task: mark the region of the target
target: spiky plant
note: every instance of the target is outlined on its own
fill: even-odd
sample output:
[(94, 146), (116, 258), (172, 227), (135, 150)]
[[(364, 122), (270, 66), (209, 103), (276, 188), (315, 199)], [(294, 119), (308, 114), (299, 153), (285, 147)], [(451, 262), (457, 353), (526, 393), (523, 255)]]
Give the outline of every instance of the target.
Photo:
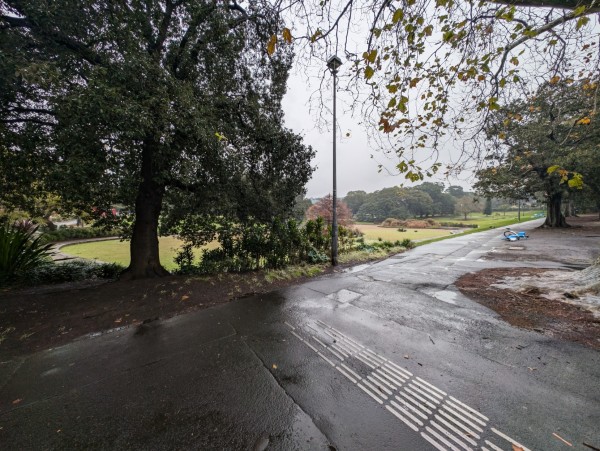
[(16, 224), (5, 224), (0, 227), (0, 285), (5, 285), (17, 281), (20, 276), (29, 270), (44, 264), (49, 260), (51, 244), (42, 244), (39, 237), (34, 236), (38, 227), (30, 228), (23, 228)]

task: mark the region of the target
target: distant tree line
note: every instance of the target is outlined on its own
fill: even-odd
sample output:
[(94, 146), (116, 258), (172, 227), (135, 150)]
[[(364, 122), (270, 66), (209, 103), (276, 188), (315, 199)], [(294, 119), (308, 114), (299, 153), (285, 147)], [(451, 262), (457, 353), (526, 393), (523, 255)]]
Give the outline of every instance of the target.
[[(473, 195), (464, 191), (461, 186), (451, 186), (446, 189), (443, 183), (426, 182), (415, 187), (406, 188), (402, 187), (392, 187), (369, 193), (362, 191), (352, 191), (348, 193), (344, 200), (352, 212), (356, 221), (381, 222), (388, 218), (405, 219), (412, 217), (450, 216), (456, 214), (458, 204), (461, 212), (473, 203)], [(478, 205), (473, 205), (477, 212), (482, 208)]]

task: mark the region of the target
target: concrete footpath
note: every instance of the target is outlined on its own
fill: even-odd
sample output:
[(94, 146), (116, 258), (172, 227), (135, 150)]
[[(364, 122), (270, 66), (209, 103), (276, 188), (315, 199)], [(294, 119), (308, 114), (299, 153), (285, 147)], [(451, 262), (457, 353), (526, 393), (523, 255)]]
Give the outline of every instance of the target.
[[(86, 339), (19, 359), (0, 363), (0, 449), (42, 449), (401, 450), (590, 450), (586, 443), (600, 449), (600, 352), (508, 325), (492, 311), (462, 296), (452, 285), (460, 275), (488, 267), (516, 266), (514, 262), (483, 258), (508, 249), (496, 230), (429, 244), (373, 265), (365, 265), (271, 294), (252, 297), (202, 311)], [(546, 261), (534, 249), (546, 245), (534, 237), (522, 245), (537, 258), (519, 262), (517, 266), (558, 268), (574, 265), (571, 261)], [(581, 252), (568, 254), (582, 261), (594, 257), (594, 237), (588, 242), (579, 240)], [(537, 220), (518, 227), (527, 231), (539, 224)]]

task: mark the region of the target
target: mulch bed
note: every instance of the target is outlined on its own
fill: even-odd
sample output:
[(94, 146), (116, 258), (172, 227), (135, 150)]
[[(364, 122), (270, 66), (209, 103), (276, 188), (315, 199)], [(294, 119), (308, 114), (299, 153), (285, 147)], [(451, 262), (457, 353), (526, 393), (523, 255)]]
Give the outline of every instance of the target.
[(589, 347), (600, 350), (600, 318), (596, 318), (590, 311), (578, 306), (556, 300), (550, 300), (540, 295), (539, 289), (533, 287), (523, 292), (493, 287), (490, 285), (498, 283), (506, 276), (517, 277), (526, 274), (538, 274), (549, 270), (543, 269), (519, 268), (495, 268), (467, 274), (462, 277), (455, 283), (462, 293), (479, 303), (497, 312), (505, 321), (515, 326), (535, 331), (561, 339), (576, 342)]
[[(299, 277), (282, 280), (266, 280), (263, 272), (252, 272), (241, 274), (224, 274), (208, 277), (169, 276), (165, 278), (110, 282), (92, 281), (7, 291), (0, 291), (0, 360), (62, 345), (86, 334), (152, 321), (158, 318), (165, 319), (180, 314), (208, 308), (235, 300), (243, 302), (243, 298), (253, 294), (265, 293), (302, 282), (309, 277)], [(322, 274), (333, 273), (332, 267), (327, 267)]]

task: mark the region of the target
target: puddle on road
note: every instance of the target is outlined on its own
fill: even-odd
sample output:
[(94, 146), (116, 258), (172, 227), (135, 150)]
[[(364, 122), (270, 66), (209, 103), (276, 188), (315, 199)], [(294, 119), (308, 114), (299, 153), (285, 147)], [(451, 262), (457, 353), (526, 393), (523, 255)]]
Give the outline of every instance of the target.
[(351, 302), (357, 299), (362, 296), (362, 294), (346, 289), (342, 289), (337, 292), (329, 295), (326, 297), (329, 299), (335, 300), (341, 303), (346, 303)]

